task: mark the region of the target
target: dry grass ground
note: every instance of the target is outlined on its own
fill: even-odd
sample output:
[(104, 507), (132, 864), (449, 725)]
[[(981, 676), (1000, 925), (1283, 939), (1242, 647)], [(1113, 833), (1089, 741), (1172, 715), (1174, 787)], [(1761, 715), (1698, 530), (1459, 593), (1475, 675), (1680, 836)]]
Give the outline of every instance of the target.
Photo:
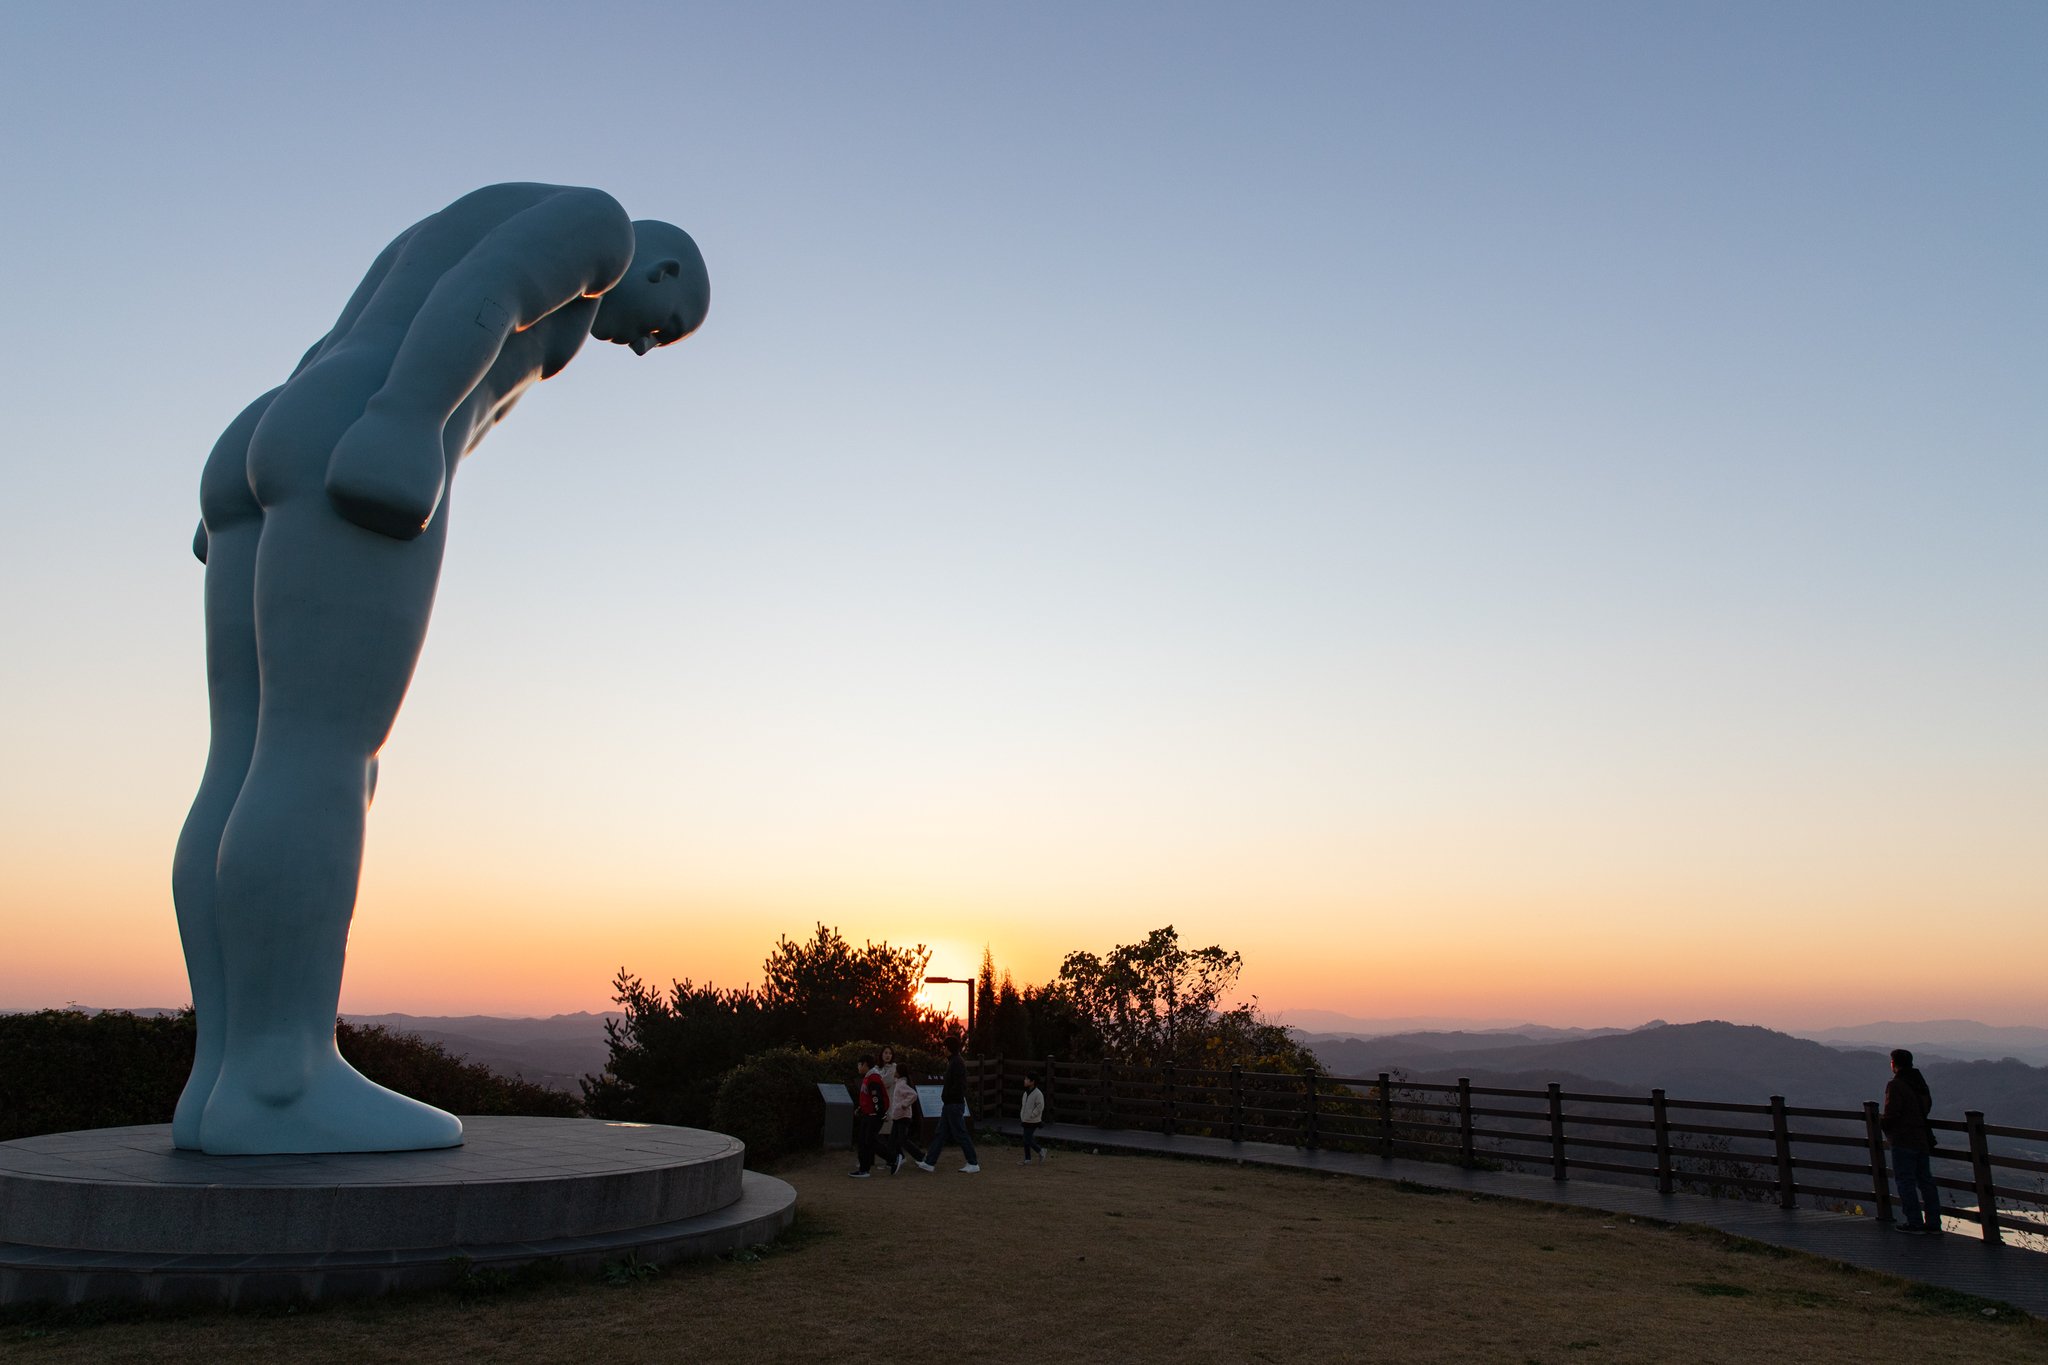
[(0, 1361), (45, 1363), (558, 1361), (589, 1362), (933, 1360), (988, 1356), (1031, 1362), (1482, 1361), (1864, 1362), (1878, 1355), (1918, 1362), (2048, 1362), (2048, 1324), (1856, 1271), (1703, 1233), (1538, 1206), (1432, 1194), (1354, 1179), (1063, 1151), (1047, 1166), (1020, 1169), (1015, 1147), (990, 1145), (980, 1176), (916, 1173), (849, 1181), (843, 1156), (820, 1157), (780, 1172), (800, 1188), (800, 1227), (785, 1245), (764, 1255), (606, 1282), (563, 1279), (493, 1292), (441, 1293), (320, 1308), (92, 1322), (11, 1320), (0, 1328)]

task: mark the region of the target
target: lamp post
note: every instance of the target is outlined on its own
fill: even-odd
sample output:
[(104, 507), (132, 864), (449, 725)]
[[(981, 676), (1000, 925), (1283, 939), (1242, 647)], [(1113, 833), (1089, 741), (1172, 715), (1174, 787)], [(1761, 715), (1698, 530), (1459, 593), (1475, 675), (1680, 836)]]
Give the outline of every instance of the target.
[(967, 987), (967, 1029), (970, 1040), (973, 1032), (976, 989), (976, 983), (973, 979), (936, 976), (925, 976), (924, 981), (925, 985), (940, 984), (959, 984)]

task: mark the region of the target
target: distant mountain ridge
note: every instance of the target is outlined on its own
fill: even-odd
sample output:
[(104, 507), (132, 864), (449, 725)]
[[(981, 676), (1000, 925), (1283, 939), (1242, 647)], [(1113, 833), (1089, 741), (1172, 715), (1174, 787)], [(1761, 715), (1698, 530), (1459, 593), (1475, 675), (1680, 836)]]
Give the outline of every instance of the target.
[[(1447, 1034), (1314, 1043), (1319, 1060), (1336, 1076), (1367, 1077), (1398, 1069), (1416, 1080), (1449, 1081), (1465, 1075), (1478, 1084), (1537, 1089), (1554, 1080), (1622, 1094), (1644, 1094), (1659, 1086), (1675, 1098), (1754, 1103), (1782, 1094), (1794, 1106), (1853, 1108), (1881, 1096), (1890, 1071), (1886, 1051), (1874, 1048), (1850, 1050), (1756, 1026), (1706, 1020), (1555, 1042), (1524, 1039), (1491, 1047), (1445, 1046), (1442, 1040), (1470, 1041), (1475, 1035)], [(1932, 1061), (1921, 1067), (1935, 1093), (1937, 1117), (1960, 1118), (1964, 1110), (1979, 1109), (1995, 1124), (2048, 1129), (2048, 1070), (2016, 1060)]]
[(1996, 1060), (2008, 1057), (2035, 1065), (2048, 1065), (2048, 1028), (2025, 1026), (1991, 1026), (1968, 1020), (1941, 1020), (1914, 1022), (1886, 1022), (1834, 1028), (1797, 1034), (1839, 1047), (1877, 1046), (1887, 1050), (1902, 1046), (1914, 1052), (1917, 1059)]
[(1423, 1031), (1377, 1035), (1365, 1039), (1350, 1033), (1321, 1034), (1294, 1032), (1301, 1041), (1314, 1045), (1343, 1042), (1369, 1042), (1426, 1052), (1449, 1054), (1528, 1046), (1611, 1035), (1629, 1031), (1620, 1029), (1563, 1029), (1526, 1025), (1515, 1030)]
[(1291, 1009), (1272, 1012), (1274, 1018), (1298, 1032), (1334, 1036), (1359, 1036), (1372, 1037), (1414, 1032), (1461, 1031), (1483, 1033), (1514, 1033), (1535, 1036), (1551, 1033), (1583, 1033), (1621, 1030), (1561, 1028), (1510, 1019), (1478, 1019), (1435, 1016), (1398, 1017), (1373, 1019), (1316, 1009)]
[[(2014, 1059), (2034, 1066), (2048, 1066), (2048, 1028), (2028, 1026), (1994, 1026), (1971, 1020), (1889, 1021), (1814, 1030), (1781, 1030), (1787, 1036), (1806, 1039), (1849, 1050), (1908, 1048), (1918, 1059), (1953, 1061)], [(1398, 1038), (1412, 1041), (1415, 1051), (1431, 1047), (1446, 1052), (1462, 1052), (1489, 1045), (1502, 1047), (1612, 1035), (1663, 1026), (1663, 1019), (1632, 1027), (1563, 1028), (1532, 1023), (1500, 1027), (1488, 1021), (1401, 1018), (1369, 1020), (1322, 1011), (1284, 1011), (1278, 1015), (1304, 1043), (1314, 1045), (1347, 1039), (1370, 1041)]]
[(413, 1033), (445, 1047), (449, 1052), (499, 1072), (580, 1096), (581, 1077), (602, 1072), (609, 1056), (604, 1027), (606, 1020), (621, 1018), (616, 1014), (580, 1012), (538, 1018), (507, 1018), (491, 1016), (416, 1016), (400, 1013), (343, 1016), (357, 1024), (383, 1025), (399, 1032)]

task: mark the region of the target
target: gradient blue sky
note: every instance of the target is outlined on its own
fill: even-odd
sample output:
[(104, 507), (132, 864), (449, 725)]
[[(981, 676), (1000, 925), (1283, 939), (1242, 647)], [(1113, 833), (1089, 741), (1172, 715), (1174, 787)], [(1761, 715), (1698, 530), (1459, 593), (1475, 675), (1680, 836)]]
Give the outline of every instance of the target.
[(711, 322), (685, 346), (640, 359), (602, 347), (529, 398), (462, 471), (433, 637), (384, 766), (344, 1008), (537, 1013), (602, 1005), (611, 970), (746, 980), (775, 936), (824, 919), (859, 937), (933, 942), (936, 971), (970, 971), (984, 942), (1026, 979), (1163, 923), (1246, 952), (1245, 986), (1271, 1006), (1601, 1023), (1716, 1016), (1795, 1026), (1914, 1015), (2048, 1023), (2048, 20), (2042, 5), (97, 5), (13, 4), (0, 14), (6, 483), (0, 1007), (183, 1001), (167, 867), (206, 744), (197, 565), (188, 555), (200, 461), (226, 419), (290, 370), (391, 234), (471, 187), (503, 178), (594, 184), (697, 235), (715, 280)]

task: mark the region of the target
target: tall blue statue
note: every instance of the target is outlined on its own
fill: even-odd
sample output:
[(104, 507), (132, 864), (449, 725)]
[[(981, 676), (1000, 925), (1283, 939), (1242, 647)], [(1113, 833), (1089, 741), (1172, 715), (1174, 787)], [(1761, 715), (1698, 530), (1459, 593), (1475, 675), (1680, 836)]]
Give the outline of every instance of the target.
[(378, 257), (333, 326), (282, 385), (256, 399), (226, 428), (203, 468), (196, 553), (203, 563), (211, 742), (203, 779), (177, 845), (172, 886), (198, 1023), (197, 1057), (172, 1125), (177, 1146), (221, 1153), (384, 1151), (447, 1147), (463, 1141), (459, 1119), (367, 1081), (338, 1055), (333, 1029), (379, 751), (391, 730), (423, 645), (446, 541), (450, 484), (460, 462), (533, 384), (562, 370), (591, 336), (644, 354), (693, 334), (708, 313), (709, 277), (695, 242), (673, 224), (632, 220), (612, 197), (595, 189), (507, 183), (476, 190), (404, 231)]

